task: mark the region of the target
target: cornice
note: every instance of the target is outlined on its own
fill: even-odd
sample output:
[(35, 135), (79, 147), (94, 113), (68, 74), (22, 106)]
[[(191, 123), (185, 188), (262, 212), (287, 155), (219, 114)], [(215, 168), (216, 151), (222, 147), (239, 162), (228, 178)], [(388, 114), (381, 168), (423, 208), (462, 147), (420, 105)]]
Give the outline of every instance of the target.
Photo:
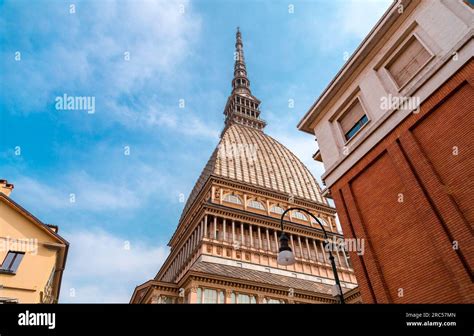
[[(194, 271), (189, 271), (185, 277), (184, 276), (180, 283), (180, 287), (184, 287), (191, 281), (198, 281), (202, 283), (207, 283), (217, 285), (228, 286), (237, 289), (249, 290), (284, 296), (288, 296), (288, 287), (269, 284), (263, 284), (259, 282), (234, 278), (230, 278), (225, 276), (210, 274)], [(298, 289), (294, 289), (294, 295), (292, 299), (298, 298), (302, 299), (306, 299), (323, 303), (337, 303), (337, 300), (328, 294), (320, 293)]]
[[(204, 196), (210, 191), (212, 186), (226, 187), (273, 198), (282, 202), (288, 203), (288, 195), (283, 193), (263, 188), (250, 184), (232, 180), (211, 174), (209, 178), (203, 187), (184, 217), (179, 223), (168, 244), (170, 246), (178, 243), (177, 239), (181, 240), (183, 228), (183, 226), (185, 231), (189, 226), (189, 224), (185, 225), (184, 223), (193, 223), (197, 215), (196, 208), (202, 205), (203, 202), (210, 203), (205, 200), (203, 201)], [(306, 200), (295, 196), (292, 204), (295, 206), (302, 206), (310, 210), (324, 213), (328, 215), (333, 215), (337, 212), (335, 208), (322, 204)], [(249, 214), (261, 216), (262, 215), (252, 212), (245, 212)]]
[[(272, 217), (226, 206), (214, 203), (208, 202), (203, 205), (204, 214), (216, 215), (233, 219), (239, 222), (243, 222), (247, 224), (254, 224), (263, 227), (276, 230), (281, 231), (279, 218)], [(292, 233), (303, 235), (320, 239), (324, 239), (324, 235), (321, 229), (284, 220), (283, 220), (285, 231)], [(329, 237), (337, 236), (335, 237), (343, 238), (342, 234), (336, 232), (326, 231)]]

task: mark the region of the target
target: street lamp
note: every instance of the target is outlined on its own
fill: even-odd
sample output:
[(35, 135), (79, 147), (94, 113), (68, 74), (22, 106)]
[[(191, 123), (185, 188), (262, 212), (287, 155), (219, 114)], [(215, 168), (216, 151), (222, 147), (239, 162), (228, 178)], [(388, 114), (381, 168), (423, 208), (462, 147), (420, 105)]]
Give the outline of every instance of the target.
[[(284, 217), (287, 212), (297, 210), (305, 213), (312, 217), (320, 226), (323, 231), (326, 242), (324, 243), (329, 244), (329, 238), (327, 233), (319, 219), (311, 213), (303, 208), (293, 207), (285, 210), (282, 214), (280, 223), (282, 232), (279, 239), (280, 241), (279, 253), (277, 259), (277, 263), (281, 265), (286, 266), (291, 265), (295, 263), (295, 257), (291, 248), (288, 243), (289, 241), (288, 237), (284, 231)], [(337, 271), (334, 257), (331, 252), (331, 249), (327, 249), (329, 254), (329, 258), (331, 263), (336, 285), (337, 286), (339, 302), (341, 304), (345, 304), (341, 285), (339, 279)]]

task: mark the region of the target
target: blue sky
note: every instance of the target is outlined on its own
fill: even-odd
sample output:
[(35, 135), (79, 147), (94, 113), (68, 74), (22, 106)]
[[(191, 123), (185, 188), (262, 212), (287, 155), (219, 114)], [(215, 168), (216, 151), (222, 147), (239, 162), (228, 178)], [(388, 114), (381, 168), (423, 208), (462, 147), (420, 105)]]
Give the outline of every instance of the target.
[[(45, 222), (59, 225), (61, 233), (71, 244), (61, 295), (61, 302), (128, 302), (134, 287), (154, 276), (168, 252), (166, 244), (174, 230), (184, 204), (179, 195), (187, 196), (216, 144), (223, 125), (223, 110), (231, 88), (236, 27), (240, 25), (252, 92), (261, 100), (262, 118), (269, 122), (266, 131), (297, 154), (318, 179), (324, 169), (311, 159), (316, 147), (313, 137), (297, 131), (296, 124), (344, 63), (344, 57), (351, 54), (390, 4), (390, 0), (304, 1), (118, 1), (108, 0), (86, 1), (0, 1), (0, 177), (16, 185), (11, 197)], [(95, 113), (79, 110), (56, 110), (55, 98), (63, 95), (95, 97)], [(288, 99), (294, 99), (294, 108), (289, 108)], [(180, 99), (184, 99), (185, 107), (179, 108)], [(75, 13), (71, 13), (71, 4), (75, 4)], [(288, 11), (291, 3), (295, 12)], [(70, 203), (71, 193), (76, 202)], [(131, 155), (124, 155), (128, 147)]]

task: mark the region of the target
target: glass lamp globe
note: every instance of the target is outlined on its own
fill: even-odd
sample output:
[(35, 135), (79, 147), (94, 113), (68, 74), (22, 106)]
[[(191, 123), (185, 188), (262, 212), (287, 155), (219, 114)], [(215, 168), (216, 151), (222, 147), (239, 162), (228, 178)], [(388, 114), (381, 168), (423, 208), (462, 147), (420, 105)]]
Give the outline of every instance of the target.
[(284, 250), (279, 252), (277, 259), (277, 263), (281, 265), (286, 266), (291, 265), (295, 263), (295, 258), (293, 253), (290, 248), (289, 250)]

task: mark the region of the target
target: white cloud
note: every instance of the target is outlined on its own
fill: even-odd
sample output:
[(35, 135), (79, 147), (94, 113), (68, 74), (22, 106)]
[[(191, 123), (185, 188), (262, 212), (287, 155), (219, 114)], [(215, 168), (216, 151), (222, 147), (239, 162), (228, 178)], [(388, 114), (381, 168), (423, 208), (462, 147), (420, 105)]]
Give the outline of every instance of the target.
[(140, 241), (128, 240), (126, 237), (115, 235), (98, 228), (92, 228), (88, 231), (83, 230), (60, 233), (70, 242), (69, 254), (62, 284), (60, 302), (81, 303), (96, 302), (119, 303), (129, 302), (134, 289), (138, 285), (154, 277), (168, 254), (167, 246), (151, 245)]
[(340, 27), (340, 31), (344, 34), (356, 37), (362, 39), (366, 36), (378, 20), (387, 9), (393, 1), (391, 0), (346, 0), (341, 2), (336, 13), (337, 21)]
[[(179, 178), (166, 171), (167, 167), (163, 165), (152, 166), (131, 155), (129, 162), (121, 164), (109, 158), (103, 161), (97, 153), (95, 164), (101, 172), (93, 171), (98, 174), (93, 176), (84, 170), (74, 170), (60, 174), (55, 174), (54, 179), (40, 180), (36, 177), (19, 174), (12, 182), (16, 186), (12, 197), (31, 209), (45, 208), (59, 210), (71, 210), (90, 211), (99, 213), (109, 211), (138, 209), (154, 199), (160, 199), (168, 202), (177, 201), (177, 190), (183, 190), (183, 185)], [(75, 199), (71, 203), (71, 197)]]
[(184, 124), (184, 128), (183, 132), (188, 135), (192, 135), (204, 137), (213, 139), (217, 141), (219, 137), (220, 132), (217, 128), (211, 127), (207, 124), (206, 124), (197, 117), (188, 118), (187, 123)]
[[(110, 184), (93, 179), (83, 172), (74, 172), (69, 175), (63, 176), (56, 176), (54, 185), (27, 176), (23, 176), (16, 179), (14, 183), (16, 188), (21, 192), (21, 201), (28, 205), (38, 207), (41, 203), (51, 209), (70, 209), (98, 211), (124, 209), (125, 208), (137, 208), (140, 204), (139, 199), (135, 192), (123, 184)], [(16, 198), (14, 193), (12, 198)]]
[(352, 50), (354, 42), (361, 41), (389, 7), (393, 0), (340, 0), (324, 3), (319, 6), (321, 10), (313, 15), (309, 15), (302, 20), (296, 21), (292, 24), (292, 28), (297, 36), (301, 36), (301, 40), (313, 47), (319, 52), (325, 53), (332, 57), (342, 58), (344, 56), (334, 53), (345, 48)]
[(138, 114), (136, 109), (131, 108), (127, 106), (116, 106), (114, 109), (128, 118), (132, 118), (136, 121), (125, 125), (131, 128), (147, 128), (156, 130), (156, 126), (167, 128), (178, 134), (189, 136), (193, 136), (215, 140), (217, 140), (219, 135), (219, 126), (210, 125), (201, 120), (191, 108), (183, 109), (178, 108), (178, 104), (174, 107), (166, 106), (154, 100), (150, 102), (146, 102), (146, 107), (142, 110), (146, 111)]
[[(44, 111), (44, 109), (53, 108), (56, 95), (66, 93), (70, 95), (96, 95), (97, 115), (106, 117), (99, 120), (105, 123), (117, 122), (127, 127), (153, 126), (153, 119), (148, 108), (143, 109), (141, 105), (152, 106), (157, 102), (149, 94), (162, 98), (168, 94), (175, 94), (186, 80), (185, 61), (191, 57), (201, 29), (201, 19), (194, 11), (189, 0), (169, 1), (126, 1), (112, 0), (81, 3), (76, 4), (76, 14), (69, 14), (69, 3), (44, 3), (26, 7), (20, 4), (9, 3), (5, 4), (5, 11), (17, 18), (13, 24), (21, 24), (21, 31), (16, 44), (23, 52), (22, 61), (12, 67), (6, 67), (4, 84), (5, 100), (9, 111), (13, 113), (21, 112), (25, 114)], [(43, 46), (30, 50), (32, 44), (24, 36), (39, 34)], [(173, 117), (161, 115), (158, 121), (173, 125)], [(9, 25), (0, 17), (0, 29)], [(4, 50), (1, 55), (6, 59), (12, 59)], [(10, 38), (16, 27), (12, 27), (7, 33)], [(149, 119), (152, 123), (135, 122)], [(129, 53), (130, 59), (125, 60), (125, 53)], [(45, 12), (49, 15), (36, 14)]]

